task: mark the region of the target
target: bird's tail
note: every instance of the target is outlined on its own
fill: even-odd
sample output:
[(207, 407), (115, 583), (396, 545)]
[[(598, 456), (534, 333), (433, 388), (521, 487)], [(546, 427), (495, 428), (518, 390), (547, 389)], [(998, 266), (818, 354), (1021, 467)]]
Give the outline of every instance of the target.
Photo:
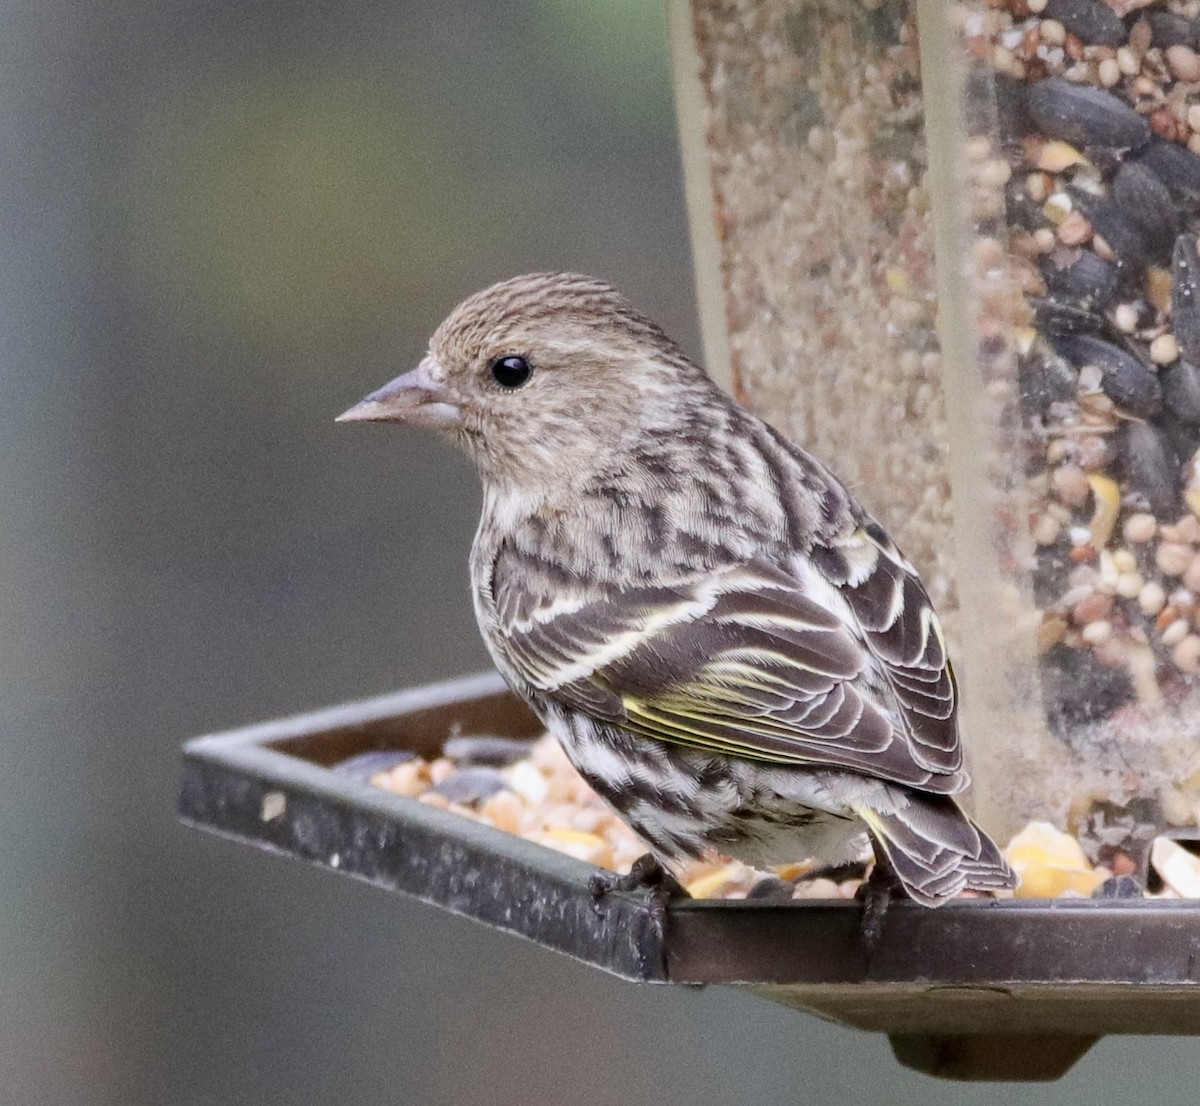
[(1017, 883), (1017, 877), (989, 836), (976, 826), (950, 796), (907, 792), (907, 800), (890, 812), (861, 808), (857, 811), (882, 849), (908, 895), (921, 904), (932, 907), (939, 906), (965, 888), (988, 890), (1014, 888)]

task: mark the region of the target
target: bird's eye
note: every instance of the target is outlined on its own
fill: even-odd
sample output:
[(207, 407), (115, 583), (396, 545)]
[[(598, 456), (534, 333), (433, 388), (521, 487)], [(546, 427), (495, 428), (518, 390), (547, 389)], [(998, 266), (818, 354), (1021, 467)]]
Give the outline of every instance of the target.
[(525, 384), (531, 375), (532, 369), (527, 360), (521, 356), (512, 355), (498, 358), (491, 363), (490, 368), (491, 373), (496, 382), (506, 389), (515, 389)]

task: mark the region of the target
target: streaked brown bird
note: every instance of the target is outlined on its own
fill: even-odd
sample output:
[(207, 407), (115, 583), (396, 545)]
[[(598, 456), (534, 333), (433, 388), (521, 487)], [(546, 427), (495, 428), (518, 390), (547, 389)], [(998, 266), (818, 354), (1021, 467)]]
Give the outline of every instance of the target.
[(581, 275), (541, 273), (509, 279), (466, 299), (438, 328), (420, 365), (365, 398), (339, 420), (399, 422), (438, 429), (460, 444), (477, 465), (483, 484), (483, 510), (469, 565), (482, 637), (501, 673), (557, 738), (582, 776), (636, 831), (665, 866), (716, 852), (761, 868), (816, 857), (832, 863), (855, 856), (869, 833), (876, 856), (876, 887), (896, 884), (922, 905), (937, 906), (965, 888), (1008, 889), (1016, 880), (995, 845), (963, 812), (954, 797), (968, 786), (960, 748), (955, 681), (937, 617), (914, 569), (830, 470), (724, 394), (667, 336), (607, 284)]

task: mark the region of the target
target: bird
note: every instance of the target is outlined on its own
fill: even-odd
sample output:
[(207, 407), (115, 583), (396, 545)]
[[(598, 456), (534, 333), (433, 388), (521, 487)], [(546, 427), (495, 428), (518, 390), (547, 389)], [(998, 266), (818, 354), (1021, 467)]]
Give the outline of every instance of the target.
[(812, 858), (832, 865), (874, 852), (867, 904), (879, 925), (892, 897), (937, 908), (966, 888), (991, 892), (1015, 886), (1015, 876), (993, 840), (964, 812), (957, 799), (968, 786), (958, 724), (958, 692), (943, 630), (915, 568), (830, 469), (725, 393), (677, 344), (609, 284), (578, 273), (534, 273), (502, 281), (468, 297), (437, 328), (419, 365), (353, 405), (337, 421), (402, 423), (439, 430), (467, 452), (482, 479), (482, 511), (469, 562), (475, 612), (483, 639), (499, 672), (557, 739), (580, 775), (649, 847), (632, 880), (678, 890), (674, 877), (689, 859), (730, 857), (762, 870)]

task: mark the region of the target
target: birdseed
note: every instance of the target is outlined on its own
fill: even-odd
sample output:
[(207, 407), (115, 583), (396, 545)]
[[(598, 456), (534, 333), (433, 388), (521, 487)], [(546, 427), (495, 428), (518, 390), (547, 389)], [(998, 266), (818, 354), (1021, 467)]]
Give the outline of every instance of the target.
[[(375, 786), (499, 829), (603, 868), (624, 873), (647, 849), (630, 828), (610, 810), (572, 767), (558, 742), (547, 734), (535, 742), (513, 743), (509, 754), (520, 757), (502, 765), (494, 754), (483, 768), (470, 757), (470, 744), (492, 747), (496, 738), (455, 736), (446, 743), (464, 758), (443, 755), (430, 760), (413, 757), (373, 776)], [(1107, 881), (1131, 874), (1139, 865), (1116, 849), (1097, 864), (1076, 839), (1043, 821), (1026, 826), (1010, 843), (1004, 854), (1023, 880), (1015, 892), (998, 892), (997, 898), (1086, 897), (1098, 894)], [(773, 871), (761, 871), (715, 855), (703, 861), (689, 861), (680, 873), (680, 881), (694, 898), (853, 899), (862, 878), (840, 878), (809, 857)], [(1200, 897), (1200, 859), (1179, 843), (1163, 837), (1149, 844), (1156, 889), (1146, 897)]]

